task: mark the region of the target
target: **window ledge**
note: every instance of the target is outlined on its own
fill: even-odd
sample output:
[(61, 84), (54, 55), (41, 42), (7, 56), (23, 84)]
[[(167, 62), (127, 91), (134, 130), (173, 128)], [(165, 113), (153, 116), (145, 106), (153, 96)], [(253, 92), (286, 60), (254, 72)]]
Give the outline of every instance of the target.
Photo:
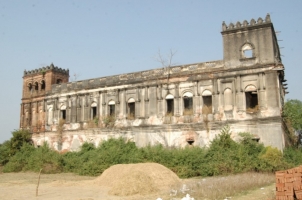
[(251, 57), (247, 58), (243, 58), (239, 59), (241, 61), (246, 61), (255, 60), (257, 58), (255, 57)]

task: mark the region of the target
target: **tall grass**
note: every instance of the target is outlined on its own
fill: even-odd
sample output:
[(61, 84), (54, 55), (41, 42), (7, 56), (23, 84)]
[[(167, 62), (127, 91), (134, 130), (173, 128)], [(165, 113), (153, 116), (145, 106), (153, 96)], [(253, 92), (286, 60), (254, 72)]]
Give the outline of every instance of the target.
[[(193, 197), (197, 199), (233, 199), (237, 195), (243, 192), (247, 192), (247, 191), (266, 186), (275, 182), (275, 178), (274, 174), (270, 173), (263, 173), (247, 172), (249, 173), (235, 174), (237, 175), (228, 176), (208, 177), (204, 178), (189, 180), (178, 188), (173, 189), (173, 193), (169, 194), (175, 197), (181, 197), (185, 195), (183, 194), (189, 193)], [(268, 199), (273, 199), (275, 193), (271, 192), (265, 196), (267, 200)]]

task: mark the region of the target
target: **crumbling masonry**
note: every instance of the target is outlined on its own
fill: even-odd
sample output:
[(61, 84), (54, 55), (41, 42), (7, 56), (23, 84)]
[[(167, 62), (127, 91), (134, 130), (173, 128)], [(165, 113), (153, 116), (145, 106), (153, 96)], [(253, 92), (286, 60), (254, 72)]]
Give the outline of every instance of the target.
[(128, 141), (133, 141), (139, 146), (161, 144), (165, 146), (183, 147), (187, 145), (206, 147), (225, 125), (230, 125), (233, 139), (238, 139), (238, 132), (250, 132), (259, 142), (281, 149), (285, 147), (285, 137), (281, 113), (284, 100), (285, 90), (284, 67), (281, 61), (277, 38), (269, 15), (264, 19), (245, 21), (227, 25), (223, 22), (222, 26), (223, 48), (223, 60), (168, 67), (112, 76), (72, 82), (68, 82), (69, 71), (57, 67), (53, 65), (30, 71), (24, 71), (23, 82), (23, 91), (21, 109), (20, 128), (31, 130), (34, 143), (37, 147), (46, 142), (53, 148), (59, 150), (77, 150), (85, 141), (93, 143), (97, 146), (106, 139), (123, 137)]

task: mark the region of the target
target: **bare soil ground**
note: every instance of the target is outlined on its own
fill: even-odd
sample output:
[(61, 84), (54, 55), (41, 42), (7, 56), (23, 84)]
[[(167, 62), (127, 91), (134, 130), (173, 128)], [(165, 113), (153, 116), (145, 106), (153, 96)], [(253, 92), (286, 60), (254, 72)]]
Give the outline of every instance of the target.
[[(40, 183), (38, 190), (38, 196), (36, 196), (36, 191), (39, 173), (0, 173), (0, 199), (5, 200), (21, 200), (25, 199), (48, 200), (56, 199), (63, 200), (137, 200), (141, 199), (148, 200), (156, 200), (159, 196), (164, 200), (180, 200), (186, 193), (190, 193), (195, 200), (202, 199), (212, 199), (197, 196), (201, 192), (193, 189), (189, 190), (189, 185), (195, 185), (205, 180), (204, 178), (197, 178), (184, 180), (180, 180), (177, 176), (172, 175), (172, 179), (163, 181), (163, 187), (157, 187), (161, 180), (157, 178), (152, 177), (158, 169), (164, 172), (158, 177), (165, 179), (165, 176), (171, 176), (170, 172), (165, 169), (155, 165), (144, 166), (136, 167), (147, 170), (154, 169), (148, 177), (136, 170), (134, 174), (136, 180), (129, 178), (132, 176), (125, 176), (119, 180), (119, 176), (115, 176), (111, 173), (102, 173), (106, 175), (95, 177), (80, 176), (66, 173), (60, 174), (41, 174)], [(272, 181), (269, 185), (250, 190), (245, 190), (231, 197), (220, 198), (222, 199), (237, 200), (273, 200), (275, 187)], [(117, 167), (107, 170), (118, 175), (119, 171), (123, 171), (123, 173), (132, 174), (126, 169), (130, 166), (125, 167), (121, 166)], [(140, 190), (146, 190), (146, 192), (135, 192), (135, 188), (131, 187), (133, 181), (139, 183)], [(174, 187), (179, 187), (178, 194), (173, 194)], [(168, 187), (170, 183), (178, 183), (178, 186)], [(126, 188), (120, 194), (117, 188)], [(148, 192), (148, 187), (143, 185), (149, 185), (153, 190)], [(210, 178), (211, 182), (216, 184), (215, 178)], [(214, 188), (211, 190), (219, 190)], [(221, 179), (221, 177), (216, 178)]]

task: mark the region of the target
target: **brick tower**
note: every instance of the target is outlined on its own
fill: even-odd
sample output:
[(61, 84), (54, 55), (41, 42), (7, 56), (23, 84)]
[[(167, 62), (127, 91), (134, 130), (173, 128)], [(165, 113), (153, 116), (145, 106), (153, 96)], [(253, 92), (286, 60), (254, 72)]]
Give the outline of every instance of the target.
[(29, 130), (33, 133), (43, 132), (45, 129), (45, 98), (52, 88), (52, 84), (59, 84), (68, 82), (69, 78), (69, 70), (62, 69), (55, 66), (51, 64), (52, 65), (29, 71), (24, 71), (23, 81), (22, 98), (21, 108), (20, 115), (20, 128)]

